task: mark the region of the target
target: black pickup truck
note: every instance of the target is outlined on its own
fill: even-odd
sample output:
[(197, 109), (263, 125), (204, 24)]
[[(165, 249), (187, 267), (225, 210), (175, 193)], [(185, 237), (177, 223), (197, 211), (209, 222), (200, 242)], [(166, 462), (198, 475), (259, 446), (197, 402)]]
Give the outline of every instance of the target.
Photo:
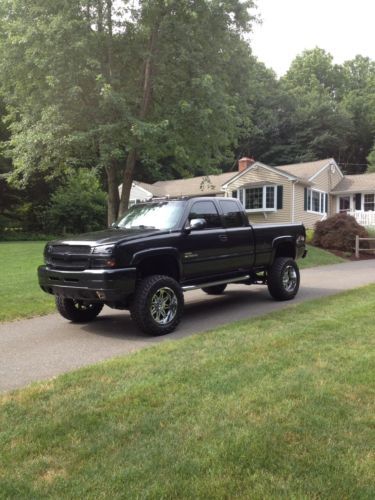
[(156, 201), (134, 205), (117, 224), (104, 231), (80, 235), (72, 239), (48, 242), (44, 252), (45, 265), (38, 268), (39, 283), (43, 291), (55, 295), (57, 309), (63, 317), (74, 322), (86, 322), (94, 319), (100, 312), (104, 304), (115, 309), (130, 309), (131, 315), (141, 330), (154, 335), (166, 334), (174, 330), (180, 321), (183, 312), (184, 300), (183, 292), (200, 288), (208, 294), (221, 294), (229, 283), (256, 284), (267, 284), (270, 294), (277, 300), (289, 300), (295, 296), (299, 288), (300, 277), (296, 259), (306, 255), (304, 226), (299, 224), (281, 225), (251, 225), (239, 201), (231, 198), (213, 197), (196, 197), (181, 199)]

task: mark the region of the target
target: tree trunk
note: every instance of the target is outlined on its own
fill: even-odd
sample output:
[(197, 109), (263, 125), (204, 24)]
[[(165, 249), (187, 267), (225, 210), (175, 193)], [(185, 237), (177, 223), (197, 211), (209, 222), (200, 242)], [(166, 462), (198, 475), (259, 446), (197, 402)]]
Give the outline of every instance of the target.
[(118, 216), (121, 217), (128, 208), (130, 193), (132, 185), (133, 180), (133, 176), (137, 158), (137, 153), (135, 150), (131, 150), (127, 158), (126, 164), (123, 175), (122, 191), (121, 196), (121, 200), (120, 200)]
[(106, 168), (107, 179), (108, 183), (108, 203), (107, 201), (108, 210), (107, 214), (108, 220), (108, 227), (117, 220), (118, 211), (119, 207), (119, 198), (118, 183), (116, 173), (116, 166), (113, 164)]
[[(145, 62), (143, 72), (143, 79), (142, 88), (143, 86), (142, 100), (138, 116), (143, 121), (146, 117), (152, 104), (152, 88), (153, 58), (155, 54), (159, 31), (160, 21), (158, 21), (154, 26), (149, 38), (148, 49), (148, 56)], [(128, 209), (129, 198), (133, 180), (135, 167), (138, 154), (137, 147), (134, 147), (129, 153), (123, 175), (122, 193), (119, 208), (119, 217)]]

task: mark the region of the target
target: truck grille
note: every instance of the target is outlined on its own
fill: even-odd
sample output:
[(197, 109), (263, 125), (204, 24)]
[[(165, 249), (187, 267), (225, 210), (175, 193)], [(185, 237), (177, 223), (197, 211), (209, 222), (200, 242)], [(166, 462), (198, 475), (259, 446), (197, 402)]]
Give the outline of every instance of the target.
[(89, 246), (77, 245), (53, 245), (52, 248), (52, 252), (53, 254), (58, 253), (66, 253), (70, 255), (86, 255), (91, 253), (91, 247)]
[(90, 268), (90, 256), (91, 248), (90, 246), (76, 245), (55, 245), (47, 247), (46, 262), (52, 268), (64, 270), (82, 270)]

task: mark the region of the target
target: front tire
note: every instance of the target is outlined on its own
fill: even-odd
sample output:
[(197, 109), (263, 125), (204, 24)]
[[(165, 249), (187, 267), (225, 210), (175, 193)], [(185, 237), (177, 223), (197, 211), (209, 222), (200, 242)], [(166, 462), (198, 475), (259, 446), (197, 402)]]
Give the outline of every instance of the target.
[(143, 332), (153, 335), (164, 335), (170, 333), (176, 328), (180, 321), (183, 313), (184, 301), (183, 293), (179, 284), (173, 279), (167, 276), (161, 275), (155, 275), (144, 278), (138, 285), (130, 308), (132, 318)]
[(216, 285), (202, 288), (202, 289), (206, 294), (211, 295), (219, 295), (223, 293), (227, 286), (227, 284), (223, 284), (219, 285)]
[(267, 282), (269, 292), (274, 299), (281, 301), (294, 299), (299, 289), (300, 279), (300, 275), (298, 266), (294, 260), (290, 258), (280, 257), (275, 259), (273, 264), (268, 271)]
[(94, 320), (101, 311), (103, 307), (103, 303), (96, 302), (88, 303), (83, 301), (71, 299), (59, 296), (55, 297), (56, 306), (58, 311), (64, 318), (69, 320), (75, 323), (85, 323)]

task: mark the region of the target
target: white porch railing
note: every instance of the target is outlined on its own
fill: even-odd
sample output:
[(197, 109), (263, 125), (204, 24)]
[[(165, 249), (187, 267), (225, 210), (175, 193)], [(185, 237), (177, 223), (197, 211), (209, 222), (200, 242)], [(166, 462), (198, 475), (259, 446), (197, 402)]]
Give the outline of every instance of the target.
[(367, 227), (371, 226), (375, 226), (375, 211), (354, 211), (352, 212), (348, 212), (348, 214), (354, 217), (357, 221), (357, 222), (363, 226)]

